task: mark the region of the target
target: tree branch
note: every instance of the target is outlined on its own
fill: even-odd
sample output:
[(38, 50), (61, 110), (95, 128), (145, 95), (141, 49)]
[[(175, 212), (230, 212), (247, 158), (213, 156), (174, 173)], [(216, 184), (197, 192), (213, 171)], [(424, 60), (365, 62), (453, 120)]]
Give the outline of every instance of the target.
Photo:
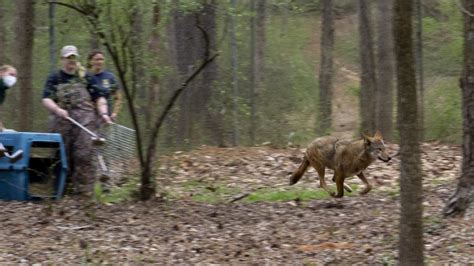
[(74, 5), (68, 4), (61, 2), (51, 1), (47, 1), (47, 3), (54, 4), (70, 8), (80, 13), (85, 16), (87, 16), (89, 15), (85, 10), (81, 9), (78, 7)]
[(469, 12), (469, 11), (465, 9), (461, 2), (461, 0), (456, 0), (455, 3), (461, 11), (463, 13), (471, 17), (474, 17), (474, 14)]
[(220, 54), (216, 52), (212, 57), (208, 58), (188, 77), (185, 82), (182, 83), (181, 87), (174, 92), (171, 98), (165, 108), (162, 114), (159, 116), (154, 125), (154, 129), (150, 136), (149, 142), (149, 146), (147, 152), (146, 164), (149, 165), (153, 157), (154, 152), (156, 148), (156, 141), (155, 141), (157, 137), (162, 124), (167, 115), (174, 105), (174, 104), (179, 96), (183, 91), (196, 76), (210, 63)]

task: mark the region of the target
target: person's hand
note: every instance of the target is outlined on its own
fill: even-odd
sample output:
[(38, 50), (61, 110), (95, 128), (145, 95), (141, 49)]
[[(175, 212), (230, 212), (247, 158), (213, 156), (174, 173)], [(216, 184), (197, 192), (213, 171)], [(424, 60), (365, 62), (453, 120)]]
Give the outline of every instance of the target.
[(108, 114), (102, 114), (102, 116), (101, 116), (105, 123), (110, 124), (114, 123), (113, 122), (111, 118)]
[(69, 115), (67, 111), (61, 108), (57, 108), (54, 113), (59, 117), (63, 118), (65, 119), (69, 117)]
[(112, 113), (110, 117), (112, 120), (112, 121), (116, 121), (117, 117), (117, 113)]

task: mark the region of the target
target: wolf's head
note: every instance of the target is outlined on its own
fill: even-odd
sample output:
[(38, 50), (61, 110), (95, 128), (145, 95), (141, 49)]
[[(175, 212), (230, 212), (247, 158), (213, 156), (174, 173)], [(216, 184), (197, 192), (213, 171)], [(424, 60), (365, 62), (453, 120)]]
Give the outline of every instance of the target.
[(388, 154), (384, 143), (382, 134), (378, 131), (376, 131), (375, 135), (372, 137), (362, 134), (364, 140), (365, 148), (366, 151), (374, 160), (378, 158), (379, 159), (385, 162), (387, 162), (391, 160), (391, 158)]

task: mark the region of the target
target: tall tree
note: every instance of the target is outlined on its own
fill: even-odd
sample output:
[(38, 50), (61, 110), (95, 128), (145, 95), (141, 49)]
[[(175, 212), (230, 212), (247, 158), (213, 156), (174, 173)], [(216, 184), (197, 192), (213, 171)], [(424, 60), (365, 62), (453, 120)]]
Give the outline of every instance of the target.
[(131, 21), (134, 34), (131, 37), (130, 44), (132, 48), (130, 51), (131, 63), (130, 61), (131, 69), (131, 77), (133, 81), (134, 87), (134, 91), (138, 97), (140, 104), (139, 113), (144, 113), (146, 101), (146, 93), (143, 76), (145, 75), (144, 64), (143, 33), (143, 23), (142, 12), (139, 2), (131, 2), (129, 7), (132, 13), (131, 17)]
[(398, 101), (398, 127), (400, 134), (400, 154), (401, 158), (400, 171), (400, 185), (401, 209), (399, 241), (399, 261), (400, 265), (423, 265), (423, 237), (422, 214), (422, 182), (421, 165), (419, 145), (417, 95), (415, 69), (415, 62), (413, 49), (412, 20), (412, 5), (411, 1), (399, 0), (395, 0), (394, 27), (395, 48), (397, 76)]
[(416, 28), (415, 34), (416, 58), (416, 71), (418, 79), (418, 87), (417, 91), (418, 95), (418, 109), (419, 129), (420, 139), (423, 140), (424, 136), (424, 82), (423, 59), (423, 40), (422, 36), (423, 32), (422, 13), (422, 7), (421, 0), (414, 0), (414, 17)]
[(56, 68), (57, 57), (56, 44), (56, 36), (55, 21), (56, 9), (56, 5), (52, 3), (49, 3), (48, 15), (49, 29), (49, 42), (50, 62), (50, 72), (53, 72)]
[[(178, 73), (182, 76), (186, 76), (194, 70), (193, 68), (197, 62), (202, 62), (206, 56), (206, 52), (216, 49), (216, 26), (215, 7), (213, 1), (201, 1), (201, 5), (197, 8), (190, 10), (185, 10), (181, 7), (177, 7), (174, 26), (176, 39), (175, 43)], [(180, 102), (180, 108), (178, 126), (178, 134), (181, 144), (192, 144), (205, 134), (201, 134), (200, 126), (207, 127), (210, 120), (208, 106), (215, 80), (217, 67), (214, 63), (211, 63), (193, 83), (191, 87), (184, 94)], [(208, 39), (203, 38), (203, 31), (206, 31), (205, 35)]]
[(377, 30), (377, 80), (378, 84), (377, 88), (376, 127), (382, 134), (386, 140), (392, 140), (393, 122), (393, 103), (394, 83), (393, 32), (392, 22), (393, 12), (393, 0), (385, 0), (383, 1), (377, 1)]
[(462, 75), (460, 79), (460, 84), (462, 91), (462, 104), (463, 126), (463, 154), (462, 171), (457, 188), (456, 192), (452, 195), (444, 209), (444, 216), (463, 216), (474, 198), (474, 160), (473, 156), (474, 144), (474, 110), (472, 107), (474, 104), (474, 74), (474, 38), (471, 37), (474, 36), (474, 1), (464, 0), (462, 8), (464, 19), (464, 65)]
[(232, 138), (232, 145), (235, 146), (239, 145), (239, 140), (240, 136), (239, 129), (239, 107), (238, 103), (239, 95), (238, 72), (238, 53), (236, 31), (236, 16), (237, 0), (230, 0), (232, 11), (230, 15), (230, 39), (231, 57), (232, 79), (232, 92), (233, 104), (232, 111), (233, 115)]
[[(194, 55), (194, 46), (195, 42), (194, 35), (194, 28), (196, 24), (195, 15), (194, 11), (185, 11), (180, 8), (178, 4), (176, 4), (173, 14), (174, 41), (175, 57), (175, 64), (179, 77), (186, 77), (192, 70), (195, 56)], [(194, 87), (194, 83), (189, 89), (183, 93), (183, 95), (179, 100), (179, 107), (177, 131), (177, 140), (179, 145), (183, 145), (191, 139), (192, 113), (191, 105), (192, 101), (192, 91)]]
[(324, 135), (330, 132), (332, 123), (331, 114), (332, 116), (332, 87), (333, 65), (333, 60), (334, 32), (333, 11), (332, 0), (323, 0), (322, 3), (321, 44), (321, 61), (319, 73), (319, 107), (316, 131), (319, 136)]
[(4, 4), (5, 1), (1, 0), (3, 1), (0, 1), (0, 47), (0, 65), (6, 64), (7, 62), (7, 57), (6, 59), (7, 52), (5, 48), (7, 47), (7, 37), (6, 39), (7, 31), (7, 21), (6, 16), (7, 12), (6, 7)]
[(250, 80), (251, 84), (250, 101), (251, 113), (250, 120), (250, 139), (251, 145), (255, 145), (255, 137), (258, 123), (257, 108), (257, 103), (258, 97), (262, 89), (263, 81), (263, 70), (264, 60), (265, 38), (265, 18), (266, 0), (251, 0), (251, 8), (253, 15), (250, 22), (251, 34), (250, 48), (251, 52), (251, 56), (250, 60), (251, 68)]
[(21, 97), (19, 99), (20, 112), (19, 119), (19, 130), (24, 131), (31, 130), (33, 120), (31, 115), (33, 112), (33, 91), (32, 87), (33, 61), (34, 28), (35, 14), (35, 0), (21, 0), (19, 1), (15, 1), (16, 7), (16, 20), (15, 27), (16, 39), (16, 59), (18, 71), (18, 85)]
[(359, 36), (361, 68), (360, 97), (361, 127), (362, 132), (375, 132), (375, 113), (374, 111), (376, 106), (375, 102), (376, 96), (376, 87), (375, 64), (374, 49), (370, 8), (370, 2), (365, 0), (358, 0), (359, 14)]
[[(158, 101), (158, 98), (160, 94), (160, 82), (158, 72), (156, 68), (152, 68), (150, 72), (150, 82), (147, 88), (148, 90), (147, 106), (145, 110), (145, 124), (147, 132), (151, 131), (152, 124), (153, 114), (156, 108), (155, 107)], [(151, 20), (152, 30), (148, 43), (148, 48), (152, 55), (152, 65), (159, 65), (158, 57), (160, 50), (160, 35), (159, 28), (161, 20), (161, 9), (159, 4), (156, 1), (153, 6), (153, 11)]]
[(281, 36), (283, 37), (287, 35), (288, 31), (288, 20), (289, 16), (290, 2), (292, 0), (285, 0), (279, 5), (281, 5), (282, 13), (282, 21), (280, 37)]
[[(224, 146), (223, 127), (223, 119), (220, 112), (216, 111), (219, 107), (215, 103), (211, 101), (214, 95), (218, 95), (218, 89), (216, 85), (219, 75), (218, 66), (216, 62), (212, 62), (202, 73), (202, 79), (201, 86), (198, 92), (200, 95), (200, 101), (198, 104), (203, 112), (202, 116), (206, 119), (203, 124), (206, 134), (211, 139), (206, 141), (213, 145)], [(219, 0), (203, 0), (201, 12), (199, 13), (198, 20), (198, 25), (199, 29), (207, 32), (208, 39), (207, 41), (200, 37), (199, 40), (201, 41), (200, 46), (203, 48), (197, 60), (201, 60), (207, 56), (203, 53), (218, 51), (217, 42), (217, 12)], [(207, 44), (210, 47), (206, 47)]]
[[(91, 50), (99, 49), (100, 47), (99, 39), (95, 31), (90, 28), (90, 46)], [(97, 1), (95, 0), (91, 0), (91, 4), (94, 6), (98, 5), (97, 4)], [(55, 6), (54, 4), (50, 4), (50, 8), (55, 8)], [(54, 62), (56, 62), (55, 60)]]

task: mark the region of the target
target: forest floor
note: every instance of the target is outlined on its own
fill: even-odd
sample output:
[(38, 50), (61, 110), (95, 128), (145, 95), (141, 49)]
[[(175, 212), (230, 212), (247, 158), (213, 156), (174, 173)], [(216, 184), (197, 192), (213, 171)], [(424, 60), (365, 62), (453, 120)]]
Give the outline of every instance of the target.
[[(303, 190), (319, 191), (314, 170), (307, 173), (299, 183), (291, 187), (287, 185), (289, 174), (298, 166), (303, 149), (274, 149), (270, 147), (238, 148), (203, 147), (191, 152), (178, 152), (170, 156), (160, 158), (159, 198), (146, 202), (123, 202), (119, 204), (99, 204), (68, 197), (58, 202), (0, 202), (0, 264), (24, 263), (59, 264), (116, 264), (120, 263), (145, 264), (296, 264), (340, 264), (345, 265), (396, 264), (397, 253), (400, 201), (398, 185), (399, 171), (399, 160), (396, 156), (390, 163), (377, 162), (368, 168), (367, 175), (374, 188), (368, 195), (361, 196), (357, 193), (359, 181), (354, 179), (348, 181), (356, 190), (342, 199), (323, 198), (303, 201)], [(424, 174), (423, 187), (425, 257), (428, 264), (474, 264), (474, 215), (470, 212), (463, 218), (444, 219), (441, 214), (443, 206), (456, 187), (461, 160), (460, 147), (431, 143), (422, 145), (422, 158)], [(273, 193), (295, 192), (296, 198), (283, 201), (251, 201), (250, 197), (264, 192)], [(248, 197), (231, 202), (238, 194), (249, 193)], [(393, 144), (389, 146), (392, 154), (399, 148)]]

